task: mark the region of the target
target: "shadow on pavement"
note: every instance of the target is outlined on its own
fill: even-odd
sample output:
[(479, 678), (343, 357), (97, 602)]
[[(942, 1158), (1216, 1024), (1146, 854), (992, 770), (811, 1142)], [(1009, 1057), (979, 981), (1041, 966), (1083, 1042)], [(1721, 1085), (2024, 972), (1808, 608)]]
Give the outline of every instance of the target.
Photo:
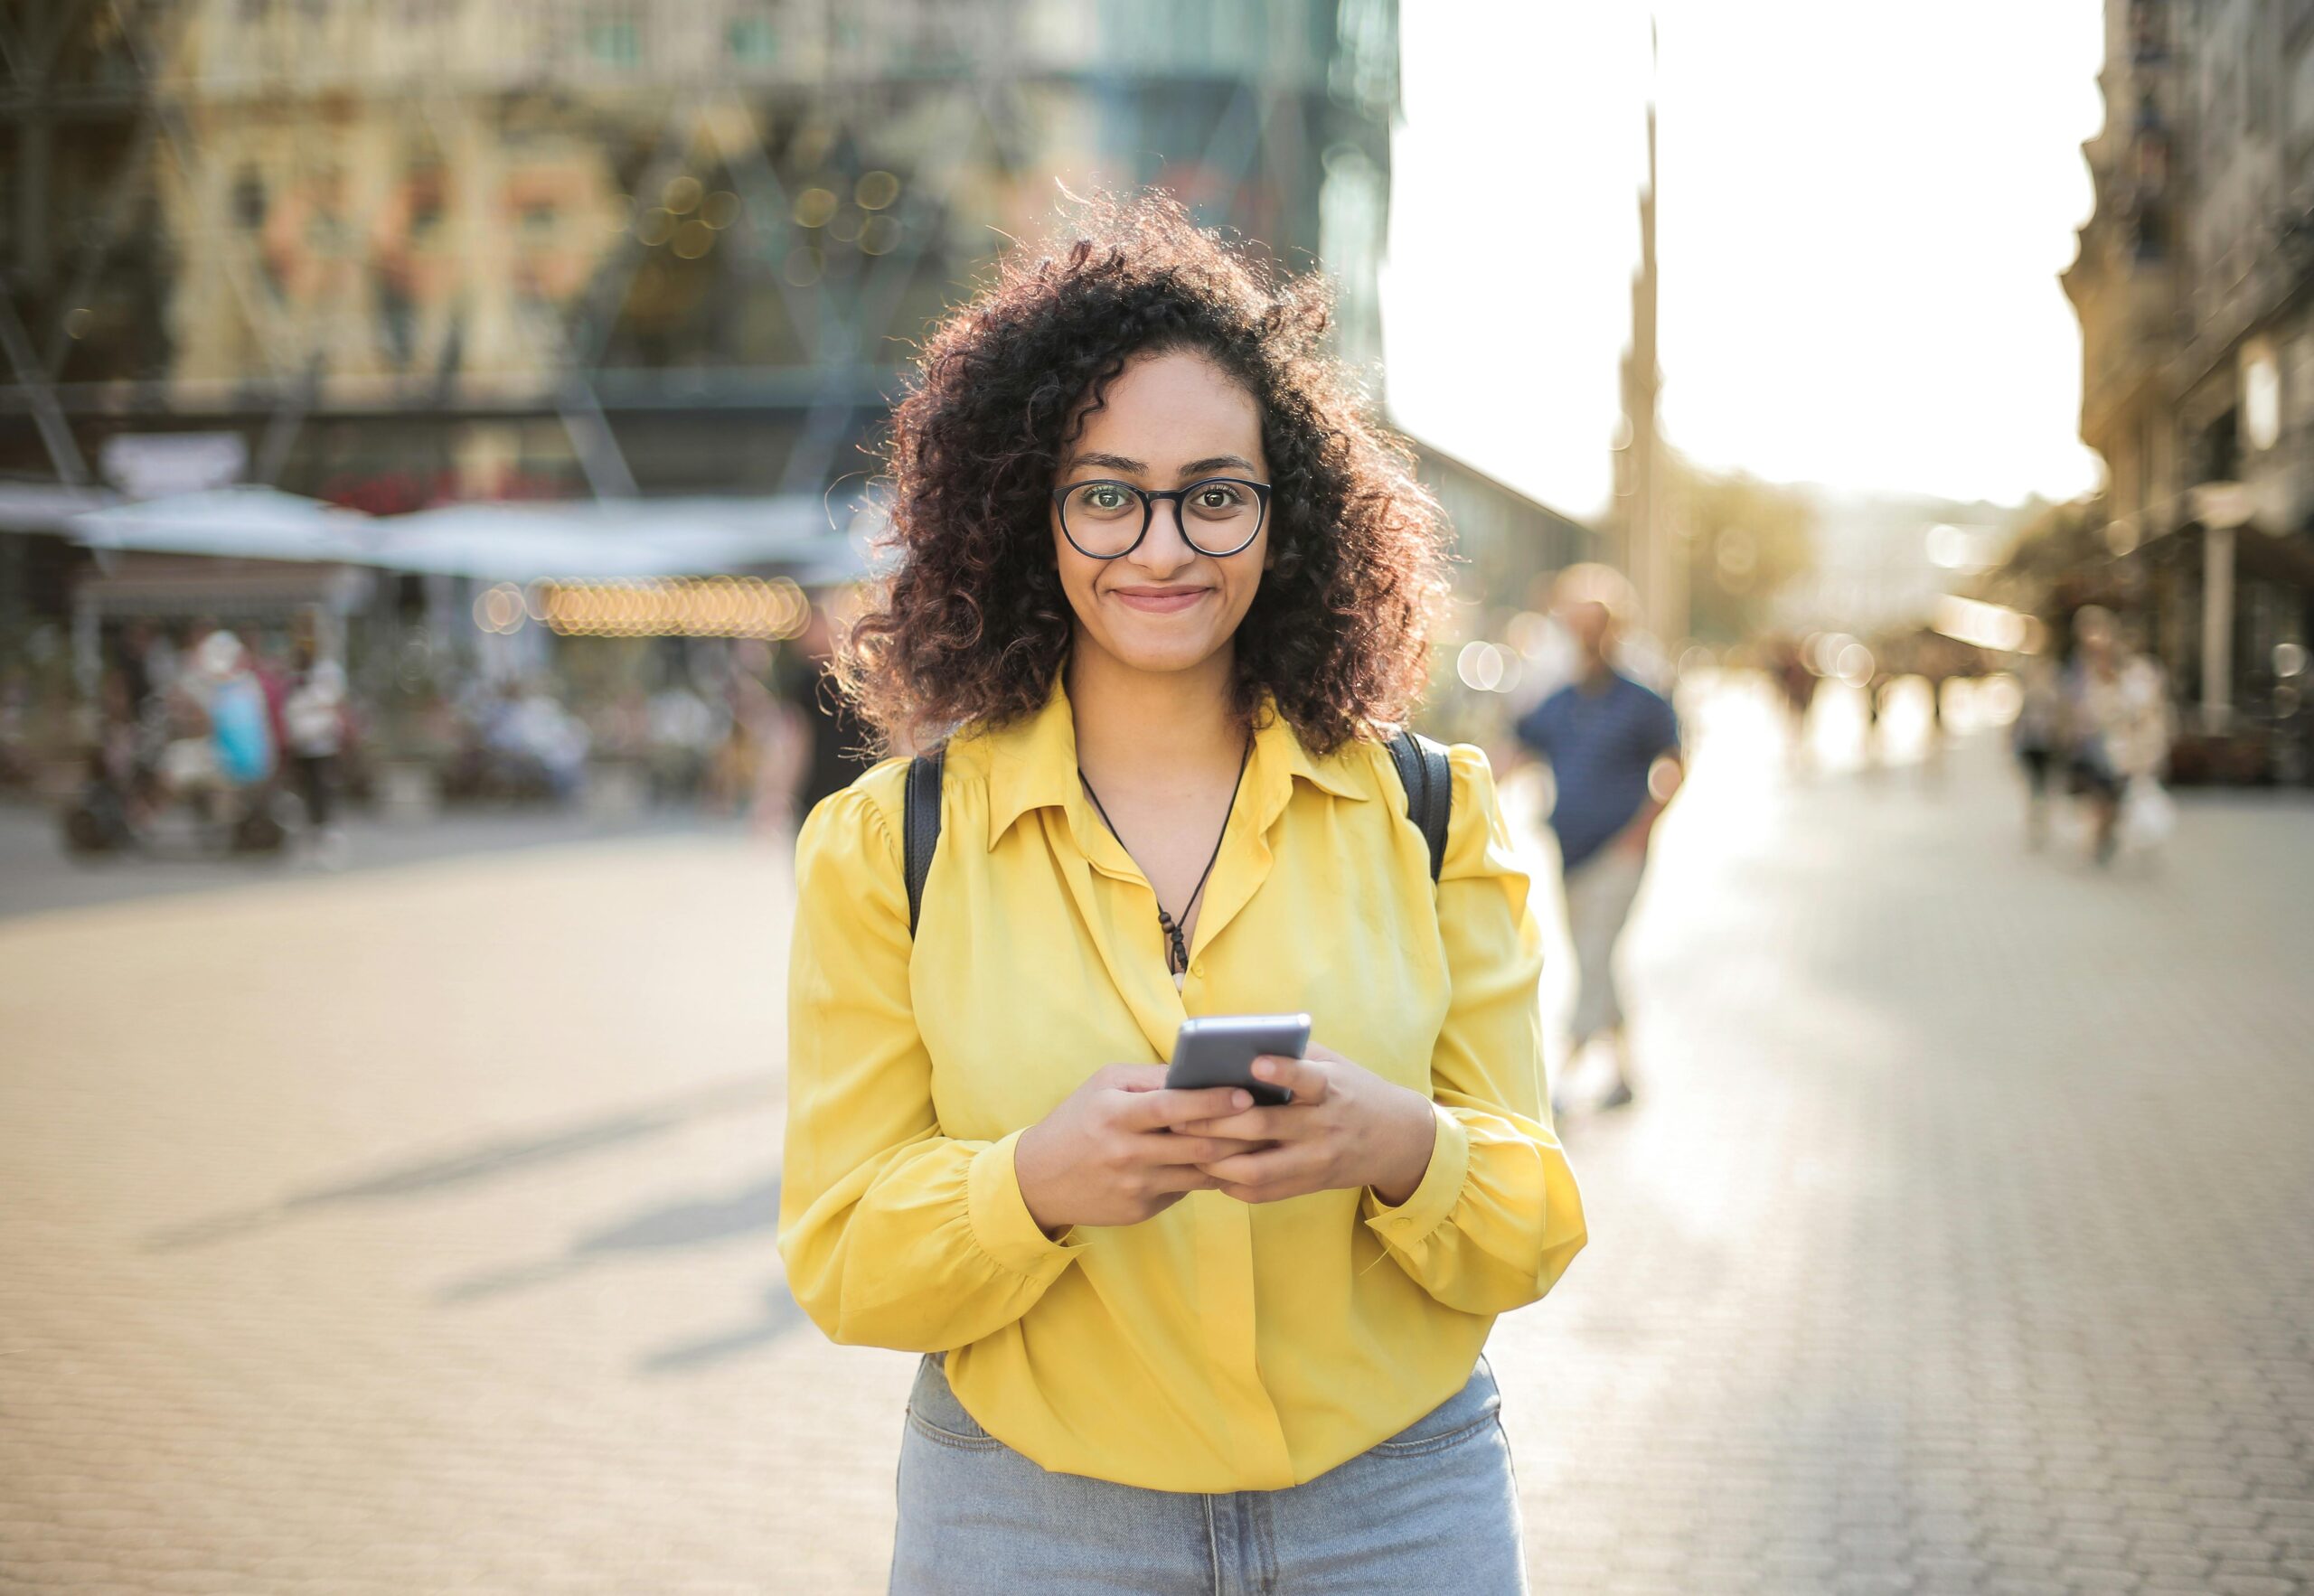
[[(566, 1279), (588, 1267), (625, 1255), (717, 1243), (776, 1230), (778, 1213), (779, 1174), (776, 1169), (767, 1178), (729, 1195), (674, 1201), (579, 1236), (561, 1256), (474, 1275), (446, 1287), (435, 1299), (441, 1305), (473, 1302)], [(774, 1281), (766, 1288), (760, 1319), (694, 1341), (674, 1344), (643, 1357), (635, 1364), (638, 1373), (656, 1375), (691, 1372), (768, 1345), (806, 1321), (783, 1281)]]
[(768, 1178), (727, 1197), (686, 1200), (667, 1205), (578, 1237), (560, 1256), (475, 1274), (445, 1288), (436, 1299), (444, 1303), (478, 1300), (566, 1277), (595, 1263), (633, 1253), (715, 1243), (776, 1228), (778, 1211), (778, 1175), (776, 1169)]
[(783, 1281), (774, 1281), (765, 1291), (760, 1319), (725, 1333), (688, 1343), (676, 1343), (639, 1359), (635, 1366), (640, 1375), (663, 1375), (689, 1373), (768, 1346), (807, 1321)]
[(209, 1244), (268, 1227), (314, 1209), (430, 1192), (513, 1173), (552, 1161), (660, 1135), (708, 1115), (760, 1108), (773, 1098), (776, 1078), (760, 1073), (673, 1099), (662, 1104), (627, 1112), (532, 1138), (505, 1137), (448, 1156), (428, 1159), (358, 1178), (296, 1192), (269, 1205), (211, 1216), (153, 1234), (143, 1245), (150, 1253)]

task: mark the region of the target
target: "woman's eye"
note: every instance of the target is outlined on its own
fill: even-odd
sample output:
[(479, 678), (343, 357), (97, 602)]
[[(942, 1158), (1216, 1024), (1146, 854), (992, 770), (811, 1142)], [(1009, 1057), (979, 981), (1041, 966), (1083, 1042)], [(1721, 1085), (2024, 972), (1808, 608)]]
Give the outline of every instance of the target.
[(1242, 501), (1237, 489), (1217, 483), (1200, 491), (1199, 497), (1204, 507), (1210, 510), (1226, 510), (1237, 507)]

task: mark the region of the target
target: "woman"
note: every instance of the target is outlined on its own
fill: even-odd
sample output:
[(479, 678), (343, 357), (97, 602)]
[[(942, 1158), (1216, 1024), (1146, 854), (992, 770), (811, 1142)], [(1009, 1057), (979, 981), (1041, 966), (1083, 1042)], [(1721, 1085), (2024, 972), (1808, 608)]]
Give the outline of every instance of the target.
[[(1326, 297), (1311, 280), (1277, 286), (1163, 198), (1094, 202), (1074, 240), (1010, 257), (987, 291), (936, 329), (889, 437), (896, 567), (838, 656), (838, 681), (887, 743), (948, 737), (941, 831), (912, 942), (899, 840), (907, 761), (887, 757), (813, 808), (799, 833), (780, 1246), (798, 1302), (833, 1339), (923, 1352), (903, 1436), (892, 1589), (902, 1591), (1522, 1591), (1518, 1507), (1484, 1341), (1494, 1316), (1540, 1298), (1585, 1240), (1578, 1193), (1547, 1117), (1539, 1044), (1540, 931), (1482, 754), (1452, 748), (1452, 821), (1438, 885), (1378, 729), (1398, 722), (1421, 689), (1442, 561), (1437, 512), (1325, 348)], [(1304, 1010), (1315, 1018), (1308, 1058), (1261, 1063), (1292, 1103), (1255, 1109), (1241, 1090), (1163, 1087), (1175, 1028), (1190, 1015)]]
[(2159, 803), (2158, 778), (2168, 759), (2172, 732), (2166, 685), (2157, 664), (2127, 646), (2112, 612), (2093, 604), (2076, 611), (2072, 625), (2076, 654), (2065, 671), (2063, 715), (2072, 758), (2073, 791), (2084, 796), (2092, 811), (2093, 860), (2101, 866), (2110, 863), (2118, 849), (2124, 801), (2134, 788), (2140, 803)]

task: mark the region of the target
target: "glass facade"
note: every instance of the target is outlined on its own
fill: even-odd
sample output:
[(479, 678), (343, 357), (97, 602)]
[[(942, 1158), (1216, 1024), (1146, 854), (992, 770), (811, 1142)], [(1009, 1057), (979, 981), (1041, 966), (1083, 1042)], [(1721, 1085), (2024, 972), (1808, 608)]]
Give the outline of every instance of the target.
[(255, 480), (382, 512), (455, 500), (623, 493), (814, 494), (870, 464), (860, 451), (927, 323), (963, 295), (1005, 239), (1036, 229), (1064, 183), (1158, 183), (1300, 268), (1322, 260), (1340, 282), (1345, 353), (1379, 371), (1375, 280), (1386, 221), (1397, 53), (1393, 0), (1199, 0), (1160, 9), (1123, 1), (737, 3), (733, 0), (404, 0), (390, 5), (290, 0), (165, 0), (132, 9), (54, 3), (12, 7), (12, 57), (43, 68), (0, 118), (0, 167), (11, 179), (0, 239), (11, 291), (0, 408), (38, 426), (0, 428), (0, 475), (65, 483), (101, 481), (108, 441), (138, 431), (240, 432)]

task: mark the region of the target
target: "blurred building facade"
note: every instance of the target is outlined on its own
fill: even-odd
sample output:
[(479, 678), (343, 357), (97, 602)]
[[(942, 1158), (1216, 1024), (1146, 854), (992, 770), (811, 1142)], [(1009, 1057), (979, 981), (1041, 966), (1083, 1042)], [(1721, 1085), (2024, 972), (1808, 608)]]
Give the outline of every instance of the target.
[(1547, 642), (1537, 624), (1549, 606), (1551, 579), (1570, 564), (1607, 559), (1613, 553), (1601, 531), (1574, 520), (1425, 440), (1415, 443), (1416, 476), (1438, 503), (1452, 530), (1456, 601), (1447, 624), (1433, 640), (1438, 652), (1421, 712), (1421, 728), (1436, 737), (1488, 744), (1503, 735), (1510, 718), (1531, 701), (1541, 678), (1533, 668)]
[[(604, 646), (494, 633), (483, 617), (523, 579), (484, 548), (513, 525), (572, 549), (597, 534), (653, 549), (720, 540), (796, 553), (684, 567), (835, 585), (859, 574), (875, 437), (928, 323), (965, 296), (1010, 241), (1042, 230), (1067, 188), (1162, 186), (1292, 272), (1323, 266), (1337, 287), (1339, 348), (1382, 396), (1379, 293), (1398, 89), (1397, 0), (146, 0), (135, 5), (20, 0), (0, 10), (0, 719), (62, 728), (139, 619), (170, 629), (203, 616), (276, 637), (303, 611), (325, 610), (391, 743), (463, 681), (550, 671), (577, 699), (619, 690)], [(219, 558), (263, 536), (107, 545), (92, 519), (188, 506), (200, 528), (242, 513), (225, 484), (259, 517), (315, 499), (367, 512), (361, 560)]]
[(387, 514), (447, 501), (712, 494), (814, 499), (870, 466), (857, 446), (881, 418), (917, 338), (1007, 241), (1041, 223), (1066, 184), (1159, 183), (1299, 269), (1322, 261), (1340, 282), (1343, 350), (1380, 384), (1378, 296), (1397, 77), (1396, 0), (1190, 0), (1161, 9), (1111, 0), (421, 0), (389, 5), (283, 0), (170, 0), (118, 7), (30, 0), (0, 18), (14, 80), (0, 97), (1, 252), (8, 286), (0, 321), (0, 480), (62, 494), (0, 496), (0, 518), (29, 528), (85, 492), (145, 493), (238, 478)]
[(1456, 554), (1467, 563), (1457, 584), (1468, 593), (1496, 607), (1541, 611), (1548, 607), (1548, 578), (1570, 564), (1603, 558), (1599, 537), (1594, 530), (1425, 441), (1417, 445), (1417, 475), (1439, 503), (1454, 532)]
[(2105, 127), (2084, 146), (2097, 199), (2063, 283), (2081, 318), (2084, 359), (2082, 437), (2108, 464), (2101, 569), (2074, 583), (2077, 596), (2117, 599), (2135, 610), (2205, 734), (2246, 734), (2301, 713), (2304, 647), (2314, 628), (2314, 0), (2106, 0)]

